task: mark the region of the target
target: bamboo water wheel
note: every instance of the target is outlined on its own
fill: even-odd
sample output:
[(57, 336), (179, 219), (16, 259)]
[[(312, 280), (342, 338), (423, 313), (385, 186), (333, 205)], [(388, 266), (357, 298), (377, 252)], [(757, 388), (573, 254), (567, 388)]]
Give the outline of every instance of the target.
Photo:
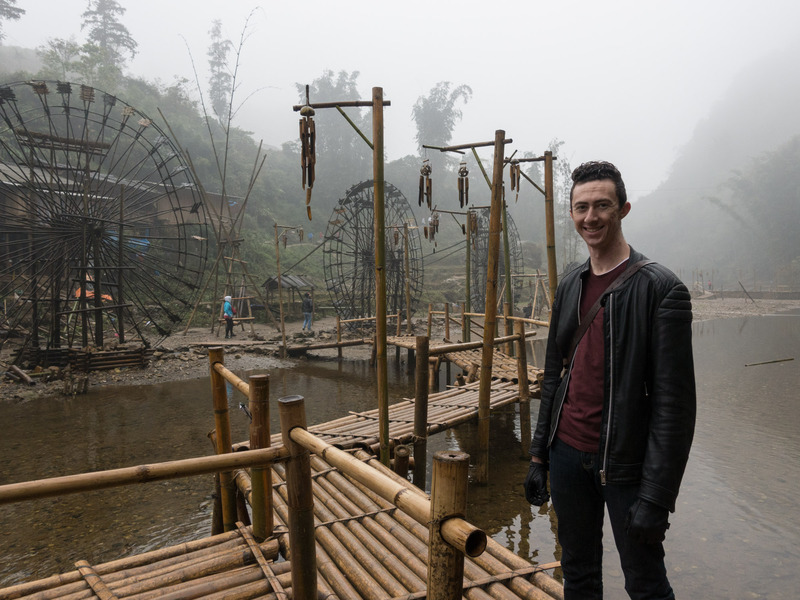
[[(472, 275), (470, 285), (470, 295), (472, 309), (482, 313), (485, 309), (486, 279), (488, 256), (489, 230), (489, 208), (476, 209), (477, 230), (472, 234), (473, 247), (470, 258)], [(524, 268), (522, 248), (518, 231), (511, 215), (507, 213), (509, 253), (514, 299), (519, 298), (522, 290), (522, 281), (512, 276), (524, 274)], [(498, 264), (498, 285), (502, 287), (508, 283), (505, 274), (505, 263), (502, 256), (503, 248), (503, 242), (501, 237), (501, 254)], [(498, 299), (504, 298), (504, 294), (498, 289)]]
[(19, 82), (0, 86), (0, 298), (3, 304), (0, 325), (0, 345), (9, 344), (24, 349), (102, 346), (110, 341), (141, 341), (146, 347), (169, 334), (193, 305), (206, 263), (209, 236), (205, 212), (196, 183), (176, 146), (158, 126), (138, 110), (115, 97), (83, 85), (49, 82)]
[[(333, 210), (326, 231), (323, 251), (326, 285), (333, 298), (336, 311), (344, 319), (375, 316), (375, 274), (374, 181), (368, 180), (353, 186)], [(406, 310), (406, 279), (409, 284), (412, 310), (420, 296), (423, 282), (423, 262), (420, 236), (415, 217), (405, 196), (395, 187), (387, 182), (385, 188), (386, 305), (388, 314)], [(406, 246), (408, 250), (408, 267), (406, 267)]]

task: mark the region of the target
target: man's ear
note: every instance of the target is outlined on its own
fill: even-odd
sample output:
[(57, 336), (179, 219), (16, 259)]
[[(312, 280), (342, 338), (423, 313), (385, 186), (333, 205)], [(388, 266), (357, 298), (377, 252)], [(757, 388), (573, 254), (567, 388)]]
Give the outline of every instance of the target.
[(623, 206), (620, 212), (620, 218), (624, 218), (630, 211), (632, 207), (630, 202), (626, 202)]

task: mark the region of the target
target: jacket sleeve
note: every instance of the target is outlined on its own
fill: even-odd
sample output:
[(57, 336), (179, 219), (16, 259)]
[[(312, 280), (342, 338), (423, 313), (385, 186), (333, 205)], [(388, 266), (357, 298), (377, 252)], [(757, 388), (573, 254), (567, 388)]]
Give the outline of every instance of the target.
[(657, 307), (651, 331), (650, 348), (651, 361), (648, 371), (648, 391), (651, 407), (649, 433), (643, 467), (639, 496), (671, 511), (675, 511), (675, 502), (688, 458), (694, 432), (696, 412), (696, 397), (691, 324), (692, 318), (690, 294), (684, 285), (679, 282), (672, 286)]

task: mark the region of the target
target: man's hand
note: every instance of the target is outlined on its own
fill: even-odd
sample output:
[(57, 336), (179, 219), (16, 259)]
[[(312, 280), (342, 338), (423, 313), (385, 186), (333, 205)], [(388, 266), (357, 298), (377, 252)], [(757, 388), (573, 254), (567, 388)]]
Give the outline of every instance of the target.
[(626, 522), (626, 533), (633, 540), (640, 543), (653, 544), (664, 542), (666, 530), (670, 527), (668, 520), (668, 510), (649, 501), (637, 499), (631, 507)]
[(540, 506), (547, 502), (550, 498), (547, 488), (547, 467), (542, 463), (531, 461), (524, 483), (526, 500), (533, 505)]

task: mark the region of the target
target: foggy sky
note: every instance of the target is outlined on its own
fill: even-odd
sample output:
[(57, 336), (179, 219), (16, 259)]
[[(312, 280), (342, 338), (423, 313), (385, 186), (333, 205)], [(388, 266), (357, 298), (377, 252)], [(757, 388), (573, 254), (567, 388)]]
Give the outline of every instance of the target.
[[(393, 106), (385, 108), (385, 146), (390, 161), (416, 152), (411, 111), (414, 101), (441, 81), (470, 85), (474, 92), (451, 141), (455, 144), (493, 140), (496, 129), (504, 129), (518, 152), (542, 153), (554, 137), (565, 141), (564, 152), (573, 167), (586, 160), (604, 159), (616, 162), (625, 177), (631, 201), (650, 192), (666, 177), (671, 163), (700, 120), (708, 116), (737, 73), (758, 58), (786, 47), (800, 34), (800, 4), (794, 0), (766, 0), (756, 3), (739, 0), (676, 0), (656, 3), (638, 0), (582, 0), (497, 2), (409, 0), (389, 4), (379, 0), (223, 2), (204, 0), (118, 0), (128, 10), (121, 19), (139, 45), (139, 53), (129, 65), (129, 74), (170, 83), (178, 76), (194, 81), (189, 50), (204, 80), (209, 30), (213, 19), (222, 19), (224, 35), (238, 44), (247, 15), (254, 9), (241, 59), (239, 100), (260, 89), (246, 102), (234, 124), (254, 132), (254, 137), (275, 146), (297, 137), (297, 116), (290, 107), (298, 101), (295, 83), (310, 83), (327, 69), (359, 72), (361, 98), (370, 99), (372, 86), (380, 86)], [(54, 37), (85, 39), (79, 25), (87, 0), (18, 0), (17, 5), (27, 11), (20, 21), (4, 23), (5, 44), (33, 48)]]

